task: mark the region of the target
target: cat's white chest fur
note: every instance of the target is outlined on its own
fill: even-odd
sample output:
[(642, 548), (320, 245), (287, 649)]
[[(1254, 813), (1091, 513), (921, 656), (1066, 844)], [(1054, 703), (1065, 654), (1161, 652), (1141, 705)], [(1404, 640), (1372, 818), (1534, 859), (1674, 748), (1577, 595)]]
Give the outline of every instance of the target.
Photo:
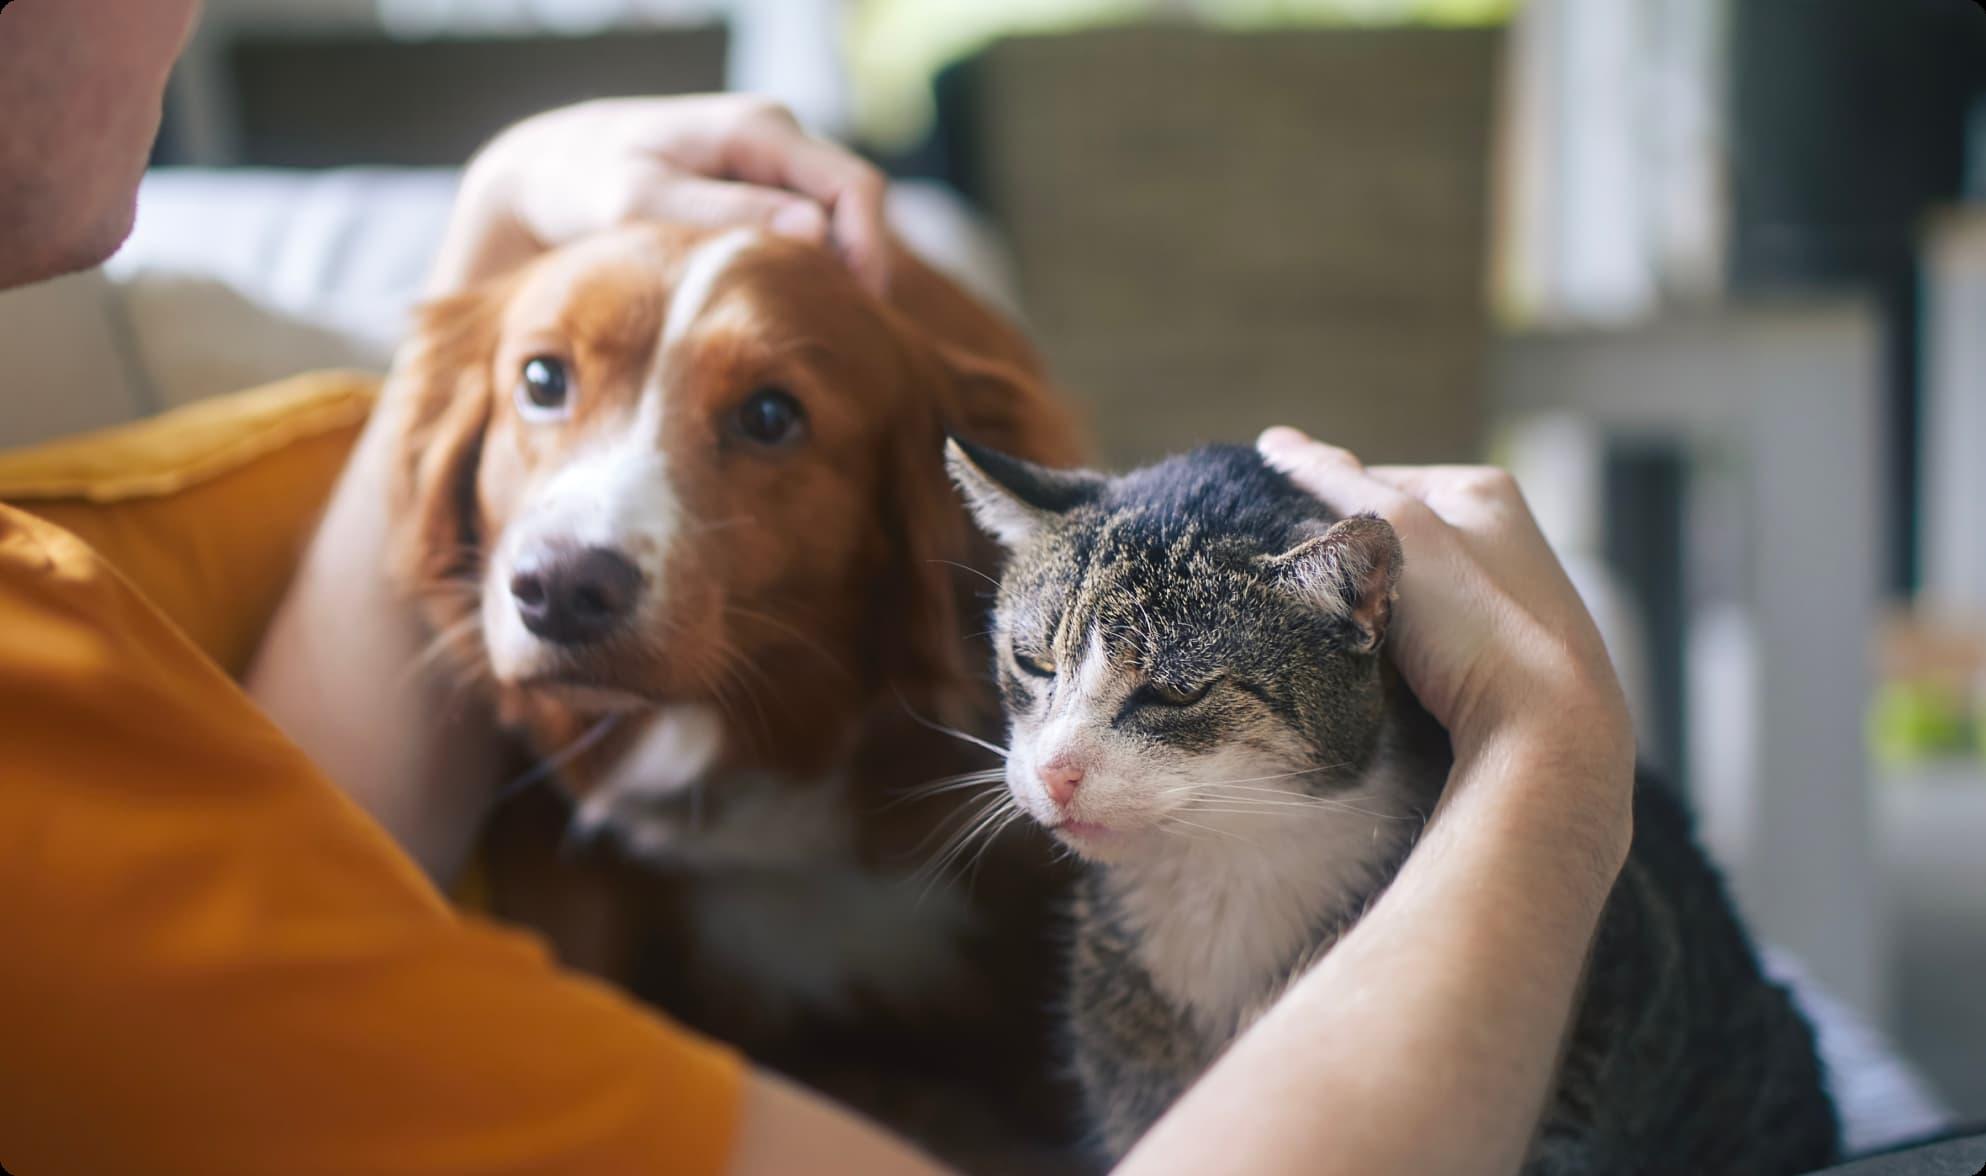
[(1337, 805), (1275, 810), (1277, 815), (1242, 833), (1173, 839), (1161, 852), (1112, 865), (1108, 885), (1117, 897), (1123, 917), (1138, 939), (1141, 961), (1161, 992), (1188, 1014), (1202, 1031), (1222, 1040), (1236, 1032), (1285, 985), (1291, 965), (1314, 957), (1324, 922), (1345, 913), (1350, 895), (1370, 891), (1374, 873), (1390, 861), (1412, 825), (1396, 811), (1381, 807), (1387, 790), (1376, 781), (1340, 798)]

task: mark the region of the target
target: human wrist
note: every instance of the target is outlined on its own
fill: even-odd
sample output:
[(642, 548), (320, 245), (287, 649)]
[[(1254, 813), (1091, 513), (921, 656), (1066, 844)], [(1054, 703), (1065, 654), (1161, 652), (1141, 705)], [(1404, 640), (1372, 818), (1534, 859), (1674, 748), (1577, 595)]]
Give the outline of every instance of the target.
[(1457, 823), (1472, 827), (1507, 817), (1541, 848), (1562, 851), (1569, 860), (1588, 860), (1611, 877), (1624, 863), (1631, 839), (1635, 756), (1633, 731), (1625, 714), (1591, 700), (1516, 710), (1465, 740), (1454, 740), (1454, 765), (1441, 808), (1466, 810), (1465, 819)]

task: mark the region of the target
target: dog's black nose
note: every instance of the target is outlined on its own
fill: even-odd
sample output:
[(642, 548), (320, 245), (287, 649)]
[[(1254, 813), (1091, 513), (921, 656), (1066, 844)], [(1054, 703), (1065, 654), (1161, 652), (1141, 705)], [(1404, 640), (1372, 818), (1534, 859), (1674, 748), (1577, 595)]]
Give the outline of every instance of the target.
[(632, 615), (642, 583), (642, 573), (626, 556), (610, 548), (547, 548), (521, 562), (510, 583), (512, 597), (524, 626), (540, 639), (561, 644), (582, 644), (604, 638)]

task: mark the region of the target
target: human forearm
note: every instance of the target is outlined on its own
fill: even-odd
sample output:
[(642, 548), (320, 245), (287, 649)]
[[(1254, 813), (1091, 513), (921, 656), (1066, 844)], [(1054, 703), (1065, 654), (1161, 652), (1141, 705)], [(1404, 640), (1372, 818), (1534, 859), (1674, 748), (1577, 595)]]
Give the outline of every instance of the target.
[(432, 639), (412, 603), (391, 588), (386, 572), (392, 421), (389, 395), (361, 439), (282, 606), (273, 620), (245, 684), (257, 702), (311, 758), (437, 879), (447, 880), (461, 866), (499, 777), (500, 740), (486, 707), (449, 677), (446, 662), (428, 655)]
[(1125, 1161), (1121, 1172), (1508, 1172), (1518, 1168), (1546, 1094), (1597, 918), (1625, 852), (1624, 815), (1611, 811), (1583, 811), (1566, 798), (1621, 793), (1617, 781), (1599, 789), (1581, 775), (1621, 769), (1567, 759), (1528, 738), (1489, 743), (1456, 769), (1444, 808), (1383, 898), (1346, 937), (1234, 1046)]
[(784, 1176), (788, 1173), (806, 1172), (813, 1176), (942, 1176), (949, 1171), (902, 1140), (896, 1139), (862, 1118), (768, 1071), (757, 1071), (747, 1079), (735, 1149), (730, 1156), (729, 1176)]

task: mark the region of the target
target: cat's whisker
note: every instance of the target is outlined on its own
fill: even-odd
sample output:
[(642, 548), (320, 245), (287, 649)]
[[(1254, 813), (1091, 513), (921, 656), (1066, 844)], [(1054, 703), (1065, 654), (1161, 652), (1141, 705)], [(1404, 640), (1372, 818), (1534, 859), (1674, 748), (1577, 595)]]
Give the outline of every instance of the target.
[(925, 875), (918, 899), (921, 903), (946, 877), (949, 869), (973, 843), (983, 837), (986, 846), (1021, 812), (1009, 796), (1003, 793), (994, 796), (990, 805), (983, 806), (979, 813), (969, 821), (965, 832), (955, 837), (933, 863), (916, 873)]
[[(910, 851), (913, 857), (923, 853), (935, 839), (944, 839), (941, 848), (934, 857), (942, 857), (951, 847), (953, 837), (962, 829), (999, 804), (1002, 798), (1001, 793), (989, 791), (987, 795), (970, 800), (956, 812), (949, 814)], [(931, 864), (928, 859), (920, 869), (927, 868)]]
[(1186, 820), (1175, 815), (1168, 814), (1164, 822), (1169, 826), (1181, 827), (1228, 838), (1254, 849), (1254, 842), (1231, 830), (1226, 830)]
[(928, 562), (952, 567), (979, 577), (998, 590), (1001, 581), (981, 570), (960, 562), (948, 559), (936, 558)]
[(994, 791), (989, 790), (988, 794), (970, 800), (956, 812), (948, 815), (912, 850), (913, 854), (920, 853), (936, 838), (943, 840), (940, 848), (920, 867), (920, 871), (938, 868), (970, 835), (969, 831), (990, 814), (1000, 811), (1006, 806), (1012, 804), (1012, 798), (1004, 790)]
[(980, 845), (965, 868), (966, 883), (969, 889), (976, 878), (978, 870), (990, 848), (1015, 822), (1027, 814), (1017, 806), (1013, 806), (994, 828), (981, 839)]
[(1377, 821), (1403, 821), (1411, 819), (1400, 815), (1369, 810), (1341, 802), (1326, 801), (1319, 799), (1290, 803), (1256, 800), (1237, 800), (1188, 806), (1188, 810), (1197, 813), (1236, 815), (1266, 815), (1277, 809), (1296, 808), (1310, 808), (1361, 816)]
[(1276, 788), (1245, 788), (1203, 787), (1183, 790), (1185, 794), (1235, 800), (1266, 800), (1296, 803), (1348, 803), (1344, 797), (1329, 794), (1321, 795)]
[(1331, 795), (1318, 795), (1274, 789), (1229, 791), (1217, 788), (1188, 789), (1185, 794), (1193, 804), (1209, 802), (1241, 806), (1322, 807), (1357, 812), (1369, 811), (1348, 798)]
[(994, 784), (1005, 785), (1005, 771), (1002, 767), (961, 774), (902, 789), (900, 794), (881, 805), (878, 811), (887, 811), (905, 804), (955, 792), (976, 790)]
[(1337, 763), (1318, 765), (1286, 772), (1247, 777), (1204, 781), (1198, 781), (1182, 787), (1191, 788), (1234, 787), (1293, 778), (1337, 770), (1350, 766), (1349, 761), (1341, 761)]
[(946, 725), (920, 715), (899, 692), (898, 698), (905, 711), (914, 721), (930, 730), (947, 735), (979, 747), (998, 755), (1004, 760), (1010, 757), (1009, 749), (972, 734)]

